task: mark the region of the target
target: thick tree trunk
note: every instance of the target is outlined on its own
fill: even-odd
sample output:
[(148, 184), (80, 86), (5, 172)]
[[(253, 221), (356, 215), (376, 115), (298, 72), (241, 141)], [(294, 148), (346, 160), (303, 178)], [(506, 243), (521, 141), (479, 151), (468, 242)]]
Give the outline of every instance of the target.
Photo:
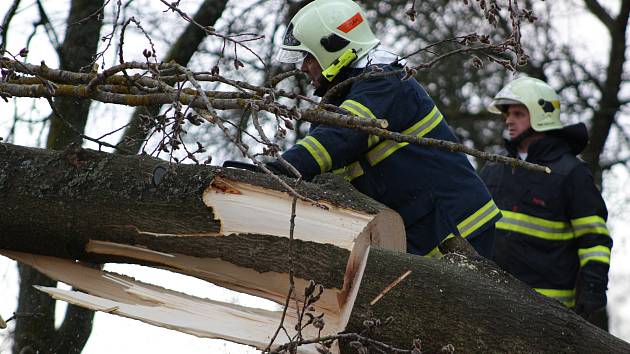
[[(57, 152), (0, 144), (0, 196), (6, 206), (0, 210), (0, 249), (55, 256), (57, 259), (6, 252), (91, 295), (42, 288), (57, 298), (99, 310), (127, 316), (202, 336), (219, 337), (263, 347), (281, 316), (275, 313), (215, 304), (101, 272), (61, 258), (91, 262), (132, 262), (163, 267), (283, 303), (288, 285), (288, 233), (291, 199), (280, 184), (265, 175), (237, 170), (188, 165), (171, 166), (158, 182), (153, 168), (163, 163), (150, 157), (113, 155), (78, 149)], [(393, 249), (405, 248), (400, 219), (386, 208), (357, 193), (344, 183), (333, 179), (317, 184), (304, 183), (297, 191), (321, 204), (298, 201), (293, 258), (297, 288), (301, 290), (310, 278), (324, 285), (324, 293), (315, 307), (326, 316), (325, 335), (340, 331), (363, 332), (366, 319), (394, 317), (393, 323), (371, 331), (374, 338), (408, 349), (415, 338), (421, 338), (425, 352), (434, 352), (451, 343), (460, 352), (630, 352), (630, 345), (587, 323), (571, 311), (539, 295), (487, 262), (451, 255), (438, 261), (367, 246), (378, 245)], [(247, 331), (230, 332), (206, 316), (221, 313)], [(194, 305), (204, 309), (195, 314), (185, 310)], [(155, 321), (164, 310), (163, 322)], [(304, 294), (294, 296), (299, 303)], [(295, 317), (286, 320), (293, 325)], [(171, 304), (161, 308), (155, 304)]]
[[(423, 352), (440, 352), (441, 348), (451, 344), (458, 353), (622, 353), (630, 350), (629, 344), (592, 325), (556, 301), (543, 297), (521, 282), (498, 269), (490, 262), (469, 259), (455, 254), (450, 254), (439, 260), (398, 253), (371, 247), (359, 292), (347, 330), (357, 332), (365, 330), (364, 321), (376, 318), (383, 320), (389, 316), (394, 316), (393, 322), (389, 325), (374, 331), (374, 338), (401, 348), (410, 348), (412, 339), (421, 339)], [(393, 281), (410, 271), (409, 275), (378, 301), (374, 301), (385, 284)]]
[[(55, 301), (41, 301), (41, 294), (32, 286), (44, 282), (54, 286), (54, 282), (30, 267), (23, 265), (19, 267), (20, 283), (17, 313), (36, 313), (37, 317), (28, 316), (16, 318), (14, 334), (15, 341), (12, 349), (13, 353), (80, 353), (88, 340), (92, 327), (94, 312), (70, 305), (66, 312), (61, 328), (57, 330), (54, 328), (55, 318)], [(97, 13), (102, 10), (104, 0), (73, 0), (70, 6), (70, 10), (66, 23), (66, 32), (63, 44), (58, 50), (60, 67), (66, 70), (77, 71), (89, 69), (97, 50), (103, 18)], [(47, 146), (54, 149), (60, 149), (74, 142), (80, 143), (90, 109), (90, 100), (61, 97), (54, 100), (57, 113), (50, 114), (51, 125), (48, 133)]]
[[(286, 295), (286, 275), (289, 270), (287, 255), (292, 200), (279, 183), (262, 174), (207, 166), (179, 165), (168, 166), (161, 160), (145, 156), (121, 156), (74, 148), (61, 152), (32, 149), (5, 144), (0, 146), (0, 197), (12, 202), (0, 212), (0, 248), (98, 263), (114, 261), (126, 261), (147, 264), (155, 263), (235, 289), (251, 286), (250, 292), (280, 302)], [(298, 201), (297, 206), (292, 257), (294, 274), (300, 286), (315, 277), (328, 289), (343, 290), (346, 267), (355, 267), (349, 258), (360, 258), (368, 243), (401, 250), (405, 248), (404, 229), (401, 219), (396, 213), (355, 191), (350, 193), (347, 183), (341, 179), (323, 180), (325, 184), (303, 184), (296, 190), (302, 195), (320, 203)], [(227, 277), (213, 278), (216, 274), (194, 270), (190, 267), (191, 258), (213, 260), (221, 266), (233, 265), (262, 275), (249, 277), (251, 284), (235, 283)], [(338, 311), (336, 294), (330, 293), (323, 302), (330, 311)], [(157, 184), (153, 180), (155, 166), (165, 167), (165, 173)], [(155, 257), (161, 252), (167, 254), (177, 253), (180, 257)], [(134, 245), (126, 248), (120, 245)]]

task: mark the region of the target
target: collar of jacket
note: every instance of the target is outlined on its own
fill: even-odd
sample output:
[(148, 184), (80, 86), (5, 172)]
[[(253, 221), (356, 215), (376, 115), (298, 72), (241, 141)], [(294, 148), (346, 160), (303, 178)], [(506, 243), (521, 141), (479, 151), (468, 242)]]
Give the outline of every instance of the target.
[[(533, 162), (538, 161), (542, 162), (553, 161), (566, 153), (570, 153), (576, 155), (582, 152), (588, 143), (588, 132), (584, 123), (578, 123), (555, 130), (545, 132), (545, 136), (541, 139), (534, 142), (529, 146), (528, 153), (528, 160)], [(513, 157), (517, 156), (517, 146), (508, 140), (505, 140), (505, 145), (509, 155)]]
[[(372, 67), (378, 67), (383, 68), (390, 66), (403, 67), (407, 62), (406, 60), (402, 60), (395, 54), (387, 50), (374, 48), (365, 56), (361, 59), (353, 63), (348, 67), (342, 69), (332, 82), (329, 82), (321, 76), (320, 79), (321, 85), (315, 90), (314, 94), (319, 97), (323, 97), (327, 93), (329, 89), (347, 79), (352, 77), (357, 76)], [(348, 90), (345, 90), (338, 95), (344, 97)], [(331, 101), (335, 101), (332, 98)]]
[[(325, 91), (321, 92), (315, 91), (315, 95), (323, 97), (328, 90), (339, 83), (347, 79), (357, 76), (366, 72), (367, 71), (376, 70), (389, 71), (400, 70), (402, 67), (395, 64), (377, 64), (362, 68), (344, 68), (328, 87), (325, 88)], [(340, 91), (333, 96), (329, 97), (328, 101), (323, 103), (327, 103), (339, 106), (343, 101), (351, 89), (352, 85), (348, 85), (345, 89)]]

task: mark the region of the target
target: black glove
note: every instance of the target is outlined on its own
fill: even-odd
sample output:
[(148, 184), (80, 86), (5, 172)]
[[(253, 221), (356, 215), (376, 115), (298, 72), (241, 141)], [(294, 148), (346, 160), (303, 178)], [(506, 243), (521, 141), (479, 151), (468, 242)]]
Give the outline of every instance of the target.
[(577, 296), (575, 310), (575, 312), (584, 318), (589, 320), (594, 313), (599, 310), (605, 308), (607, 302), (606, 289), (602, 284), (590, 283), (584, 283), (581, 287)]
[(294, 174), (279, 161), (277, 160), (273, 160), (265, 163), (265, 167), (266, 167), (275, 174), (278, 175), (289, 176), (287, 177), (298, 178)]
[(595, 313), (605, 308), (607, 301), (606, 292), (608, 280), (608, 265), (603, 263), (595, 262), (589, 262), (580, 269), (576, 286), (576, 301), (575, 312), (584, 318), (590, 321)]
[(222, 167), (227, 168), (234, 168), (256, 172), (263, 172), (257, 165), (249, 163), (231, 160), (227, 160), (223, 163)]
[[(238, 161), (228, 160), (223, 163), (223, 167), (235, 168), (257, 172), (261, 173), (265, 172), (257, 165)], [(278, 175), (282, 175), (290, 177), (296, 177), (278, 161), (276, 160), (265, 163), (265, 167), (275, 174)]]

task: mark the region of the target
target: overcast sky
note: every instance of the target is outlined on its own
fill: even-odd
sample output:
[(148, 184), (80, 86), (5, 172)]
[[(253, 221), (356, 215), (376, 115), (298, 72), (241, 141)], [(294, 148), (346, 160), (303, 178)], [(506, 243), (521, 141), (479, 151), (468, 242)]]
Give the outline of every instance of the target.
[[(191, 353), (238, 353), (257, 352), (251, 348), (216, 340), (204, 339), (109, 314), (97, 313), (93, 332), (84, 351), (85, 354), (118, 353), (151, 353), (155, 354), (180, 352)], [(628, 285), (630, 278), (630, 242), (627, 238), (629, 227), (630, 214), (627, 210), (628, 193), (622, 193), (630, 182), (630, 176), (627, 169), (619, 166), (606, 174), (604, 196), (609, 207), (618, 206), (610, 211), (609, 225), (615, 241), (611, 263), (609, 299), (610, 304), (612, 333), (630, 342), (630, 303), (627, 299)], [(181, 276), (165, 276), (163, 271), (125, 266), (107, 266), (112, 270), (123, 272), (141, 280), (202, 297), (231, 302), (236, 301), (243, 305), (273, 309), (273, 305), (266, 301), (241, 296), (199, 280)], [(599, 39), (606, 36), (601, 25), (583, 12), (579, 6), (570, 6), (557, 15), (558, 25), (565, 40), (581, 49), (583, 55), (601, 59), (606, 53), (605, 41)], [(14, 262), (0, 255), (0, 314), (6, 319), (15, 310), (17, 291), (17, 276)], [(50, 67), (55, 67), (50, 56), (51, 49), (43, 41), (30, 49), (29, 61), (37, 64), (44, 58)], [(13, 115), (14, 106), (0, 101), (0, 136), (6, 137), (11, 123), (7, 118)], [(129, 117), (130, 108), (114, 111), (105, 111), (109, 119), (99, 120), (99, 129), (116, 128), (116, 117)], [(38, 133), (22, 125), (16, 140), (18, 144), (33, 145)], [(20, 22), (27, 34), (32, 20), (25, 20), (27, 13), (34, 9), (32, 1), (22, 1), (21, 8), (26, 8), (25, 12), (20, 14)], [(63, 14), (66, 10), (65, 1), (57, 1), (58, 8), (53, 8), (50, 1), (45, 3), (51, 11)], [(11, 1), (5, 0), (0, 2), (0, 19), (4, 16)], [(46, 103), (38, 102), (35, 107), (45, 115), (48, 110)], [(24, 40), (9, 42), (8, 49), (17, 53), (20, 48), (11, 47)], [(0, 338), (0, 353), (9, 352), (5, 342)], [(20, 105), (19, 110), (32, 110), (31, 102)], [(93, 123), (87, 130), (96, 128)], [(195, 9), (197, 1), (189, 8)], [(628, 117), (621, 117), (629, 124)]]

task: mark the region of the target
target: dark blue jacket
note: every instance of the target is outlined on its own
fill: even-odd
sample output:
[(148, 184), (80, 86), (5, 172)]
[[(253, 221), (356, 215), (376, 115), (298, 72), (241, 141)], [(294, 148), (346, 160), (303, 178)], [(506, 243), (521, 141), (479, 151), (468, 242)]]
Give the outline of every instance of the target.
[[(500, 213), (489, 193), (464, 154), (446, 151), (441, 149), (385, 140), (351, 129), (313, 123), (307, 137), (282, 155), (308, 180), (318, 174), (330, 171), (344, 175), (358, 190), (398, 212), (402, 217), (406, 226), (409, 252), (426, 255), (448, 236), (457, 235), (471, 238), (490, 227), (500, 218)], [(439, 110), (423, 88), (415, 79), (401, 80), (400, 74), (358, 81), (341, 97), (332, 102), (352, 114), (367, 119), (386, 119), (389, 123), (389, 130), (417, 136), (452, 141), (457, 141)], [(401, 68), (385, 66), (385, 72)], [(354, 69), (354, 76), (362, 71)]]
[[(483, 169), (481, 175), (505, 217), (496, 224), (494, 257), (497, 264), (542, 294), (556, 299), (571, 308), (576, 304), (576, 283), (590, 284), (603, 294), (607, 284), (612, 240), (606, 227), (607, 209), (586, 165), (575, 156), (585, 147), (588, 138), (585, 126), (580, 123), (557, 131), (547, 132), (543, 139), (533, 142), (529, 147), (527, 161), (551, 167), (551, 175), (499, 164), (491, 163)], [(516, 158), (516, 148), (508, 144), (509, 155)]]

